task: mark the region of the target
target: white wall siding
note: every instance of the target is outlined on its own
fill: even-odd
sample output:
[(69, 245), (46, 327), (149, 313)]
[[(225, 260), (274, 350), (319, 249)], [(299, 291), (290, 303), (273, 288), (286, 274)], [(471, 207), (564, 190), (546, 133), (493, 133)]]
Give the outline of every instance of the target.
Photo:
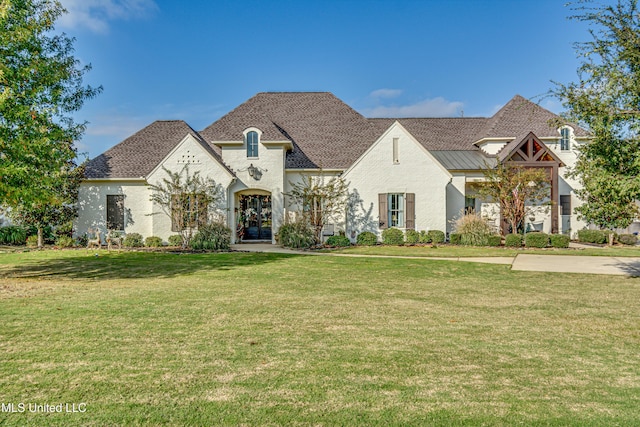
[[(373, 206), (372, 214), (376, 223), (379, 219), (378, 193), (415, 193), (415, 230), (435, 230), (447, 231), (447, 187), (452, 177), (400, 124), (396, 123), (345, 173), (345, 179), (349, 185), (351, 191), (357, 191), (365, 208)], [(398, 139), (398, 163), (393, 162), (393, 138)], [(364, 230), (353, 230), (356, 234)]]

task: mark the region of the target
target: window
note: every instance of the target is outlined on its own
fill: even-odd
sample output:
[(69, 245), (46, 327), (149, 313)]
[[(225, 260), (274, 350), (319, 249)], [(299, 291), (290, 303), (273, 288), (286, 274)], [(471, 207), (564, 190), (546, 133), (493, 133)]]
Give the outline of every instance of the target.
[(112, 230), (123, 231), (125, 226), (124, 215), (124, 195), (107, 195), (107, 229)]
[(571, 215), (571, 195), (560, 195), (560, 199), (561, 215)]
[(384, 229), (392, 227), (411, 229), (415, 228), (415, 193), (380, 193), (378, 201), (379, 209), (379, 228)]
[(258, 141), (259, 137), (257, 132), (251, 131), (246, 134), (247, 150), (247, 157), (252, 158), (258, 158)]
[(177, 194), (172, 197), (172, 204), (171, 208), (172, 216), (172, 231), (181, 231), (190, 228), (196, 228), (206, 223), (207, 219), (208, 207), (203, 194)]
[(395, 164), (399, 164), (399, 149), (398, 151), (399, 138), (393, 138), (393, 163)]
[(475, 196), (465, 196), (465, 202), (464, 213), (467, 214), (471, 214), (475, 213), (476, 209), (476, 200)]
[(560, 147), (562, 151), (565, 151), (570, 150), (570, 129), (565, 127), (561, 129), (561, 136)]
[(404, 227), (404, 194), (388, 194), (388, 211), (389, 225), (392, 227)]

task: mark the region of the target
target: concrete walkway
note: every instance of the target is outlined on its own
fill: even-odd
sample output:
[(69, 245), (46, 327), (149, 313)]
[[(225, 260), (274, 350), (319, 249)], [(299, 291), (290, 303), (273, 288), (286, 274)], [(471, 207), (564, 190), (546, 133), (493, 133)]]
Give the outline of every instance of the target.
[[(511, 265), (512, 270), (527, 271), (595, 274), (618, 275), (640, 277), (640, 258), (636, 257), (583, 256), (561, 255), (549, 255), (519, 254), (514, 257), (435, 257), (405, 256), (400, 258), (412, 259), (445, 260), (449, 261), (470, 262)], [(348, 257), (359, 258), (398, 258), (398, 256), (380, 255), (340, 254), (327, 252), (323, 253), (308, 251), (301, 251), (289, 249), (266, 243), (250, 244), (231, 245), (232, 250), (244, 252), (262, 252), (304, 255)]]

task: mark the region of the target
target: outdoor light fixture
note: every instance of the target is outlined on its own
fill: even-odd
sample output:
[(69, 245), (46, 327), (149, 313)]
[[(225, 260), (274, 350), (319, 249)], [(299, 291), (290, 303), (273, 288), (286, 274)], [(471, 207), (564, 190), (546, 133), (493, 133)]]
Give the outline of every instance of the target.
[(252, 165), (254, 164), (250, 164), (250, 165), (247, 169), (249, 176), (254, 177), (256, 175), (257, 169), (257, 168)]

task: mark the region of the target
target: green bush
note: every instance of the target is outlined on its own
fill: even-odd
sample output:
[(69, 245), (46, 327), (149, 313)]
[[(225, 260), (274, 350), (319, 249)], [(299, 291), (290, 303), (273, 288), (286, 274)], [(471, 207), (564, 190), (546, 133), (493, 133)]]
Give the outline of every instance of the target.
[(364, 231), (358, 235), (356, 241), (358, 245), (371, 246), (376, 245), (377, 243), (377, 237), (375, 233), (367, 231)]
[(327, 238), (326, 243), (326, 245), (333, 247), (343, 247), (350, 246), (351, 244), (350, 239), (343, 235), (335, 235)]
[(169, 246), (182, 246), (182, 236), (180, 235), (170, 235), (168, 239)]
[(393, 227), (383, 230), (382, 234), (382, 238), (383, 244), (388, 245), (404, 245), (404, 235), (402, 231), (397, 228)]
[(145, 246), (148, 247), (161, 247), (163, 246), (163, 242), (161, 238), (157, 236), (150, 236), (145, 239)]
[(25, 229), (21, 227), (15, 226), (0, 227), (0, 244), (7, 245), (21, 245), (25, 244), (27, 238), (27, 234)]
[(450, 233), (449, 238), (449, 243), (455, 245), (460, 245), (461, 243), (461, 239), (462, 235), (458, 233)]
[(204, 250), (225, 251), (230, 249), (231, 235), (231, 230), (225, 225), (221, 223), (212, 223), (200, 227), (197, 233), (194, 235), (189, 244), (192, 249), (197, 250)]
[(445, 239), (445, 233), (439, 230), (429, 230), (428, 233), (432, 243), (436, 244), (440, 243), (444, 243)]
[(429, 234), (425, 230), (421, 230), (420, 233), (419, 243), (424, 244), (432, 243), (431, 242), (431, 238)]
[(628, 245), (633, 245), (637, 244), (638, 240), (637, 236), (633, 234), (621, 234), (618, 236), (618, 240), (621, 244)]
[(526, 234), (525, 239), (525, 246), (535, 248), (546, 248), (549, 244), (549, 237), (546, 233), (538, 232), (532, 232)]
[(420, 233), (417, 231), (412, 229), (408, 229), (405, 233), (405, 237), (406, 243), (411, 244), (415, 244), (419, 243), (420, 239)]
[(509, 234), (505, 236), (505, 246), (509, 247), (513, 247), (517, 248), (522, 247), (523, 240), (522, 235), (518, 234)]
[(578, 231), (578, 242), (589, 243), (603, 244), (607, 242), (608, 235), (603, 232), (604, 231), (598, 230), (592, 230), (584, 229)]
[(143, 237), (141, 234), (137, 233), (128, 233), (130, 234), (126, 234), (125, 238), (123, 240), (122, 244), (123, 246), (128, 248), (143, 247), (144, 245)]
[(502, 237), (499, 235), (491, 235), (487, 237), (487, 245), (489, 246), (496, 247), (501, 246), (502, 242)]
[(569, 248), (570, 238), (568, 235), (560, 234), (553, 234), (549, 236), (551, 246), (555, 248)]
[(38, 245), (38, 239), (37, 235), (30, 235), (26, 240), (26, 245), (29, 247), (37, 247)]
[(283, 246), (293, 248), (309, 248), (315, 244), (315, 231), (305, 221), (301, 220), (291, 223), (282, 225), (279, 230), (279, 241)]
[(55, 242), (55, 246), (61, 248), (69, 248), (74, 246), (75, 242), (73, 238), (69, 236), (65, 235), (62, 235), (57, 238)]

